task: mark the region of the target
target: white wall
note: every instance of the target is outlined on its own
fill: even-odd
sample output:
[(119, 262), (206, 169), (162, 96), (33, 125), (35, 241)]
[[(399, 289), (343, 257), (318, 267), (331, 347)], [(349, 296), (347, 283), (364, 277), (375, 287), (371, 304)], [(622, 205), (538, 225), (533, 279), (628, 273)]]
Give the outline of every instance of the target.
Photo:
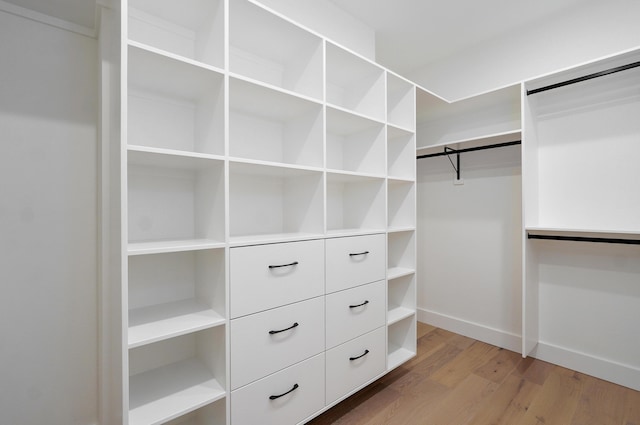
[(463, 52), (458, 52), (411, 73), (407, 77), (435, 93), (451, 101), (482, 93), (535, 77), (640, 46), (640, 26), (637, 21), (640, 14), (640, 0), (588, 0), (582, 6), (550, 19), (538, 22), (528, 27), (520, 28), (516, 32), (474, 46)]
[(327, 0), (254, 0), (256, 1), (318, 33), (331, 40), (371, 60), (375, 60), (375, 32), (361, 21), (341, 9), (332, 2)]
[(0, 281), (3, 285), (0, 302), (0, 423), (26, 425), (77, 425), (94, 424), (97, 420), (97, 269), (96, 253), (97, 218), (96, 199), (97, 177), (97, 44), (95, 40), (6, 13), (0, 12), (0, 193)]
[(419, 320), (517, 351), (520, 347), (521, 320), (521, 175), (519, 146), (509, 147), (461, 154), (463, 185), (453, 185), (454, 171), (446, 156), (419, 160), (417, 169), (418, 227), (418, 298)]

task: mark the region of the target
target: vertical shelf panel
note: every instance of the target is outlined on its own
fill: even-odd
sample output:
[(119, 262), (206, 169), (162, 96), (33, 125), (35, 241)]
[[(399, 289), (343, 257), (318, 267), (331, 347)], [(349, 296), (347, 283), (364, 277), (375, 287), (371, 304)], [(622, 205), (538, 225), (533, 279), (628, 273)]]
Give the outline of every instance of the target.
[(415, 134), (411, 132), (391, 126), (387, 126), (387, 173), (390, 178), (415, 180), (416, 172), (416, 157)]
[(246, 240), (256, 241), (274, 238), (304, 238), (313, 235), (323, 235), (323, 202), (324, 196), (321, 172), (299, 169), (240, 163), (230, 163), (230, 234), (232, 242)]
[(142, 146), (208, 154), (224, 155), (224, 79), (222, 74), (151, 52), (136, 46), (129, 46), (128, 95), (128, 128), (127, 132), (128, 144)]
[(392, 74), (387, 73), (387, 122), (397, 127), (411, 131), (415, 131), (415, 110), (416, 106), (415, 99), (415, 86), (412, 84)]
[(328, 107), (326, 117), (327, 168), (331, 169), (381, 175), (385, 175), (385, 133), (383, 124), (340, 110)]
[(384, 179), (373, 178), (333, 173), (327, 173), (327, 230), (331, 233), (362, 233), (376, 231), (383, 231), (385, 227), (385, 194)]
[(236, 79), (230, 78), (230, 117), (229, 121), (230, 143), (230, 155), (234, 157), (313, 167), (323, 167), (323, 113), (321, 104)]
[(323, 100), (323, 51), (321, 39), (245, 0), (230, 1), (230, 72), (319, 100)]
[(145, 44), (170, 53), (224, 69), (224, 0), (183, 0), (179, 1), (169, 0), (129, 0), (128, 18), (129, 22), (128, 28), (130, 40)]
[(191, 240), (224, 241), (224, 165), (223, 161), (132, 151), (129, 154), (128, 179), (129, 244), (149, 242), (168, 243), (178, 240)]
[(340, 48), (328, 42), (326, 48), (327, 97), (326, 101), (331, 104), (376, 120), (384, 122), (386, 114), (385, 97), (385, 74), (382, 68)]

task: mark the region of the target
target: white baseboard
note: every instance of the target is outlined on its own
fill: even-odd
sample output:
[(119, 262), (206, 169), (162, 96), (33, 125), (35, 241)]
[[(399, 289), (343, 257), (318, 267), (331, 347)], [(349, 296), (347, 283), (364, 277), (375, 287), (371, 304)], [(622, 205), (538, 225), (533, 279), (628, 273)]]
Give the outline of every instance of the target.
[[(543, 342), (539, 342), (531, 353), (531, 357), (564, 367), (636, 390), (640, 392), (640, 369), (629, 365), (620, 364), (608, 359), (600, 358), (563, 347)], [(521, 353), (521, 336), (504, 331), (428, 310), (424, 309), (418, 309), (418, 321), (425, 323), (490, 344)]]
[(521, 353), (521, 336), (504, 331), (439, 313), (424, 309), (418, 309), (418, 321), (425, 323), (453, 332), (493, 345), (513, 351)]
[(640, 369), (634, 367), (629, 365), (620, 364), (607, 359), (600, 358), (566, 348), (543, 342), (539, 342), (530, 355), (537, 359), (558, 365), (636, 390), (640, 392)]

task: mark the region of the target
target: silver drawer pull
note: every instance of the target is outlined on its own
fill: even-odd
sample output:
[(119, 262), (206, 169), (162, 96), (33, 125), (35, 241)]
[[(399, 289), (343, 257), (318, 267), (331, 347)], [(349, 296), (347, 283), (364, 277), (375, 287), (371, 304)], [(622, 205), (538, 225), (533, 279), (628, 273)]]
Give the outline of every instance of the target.
[(274, 400), (284, 396), (292, 392), (298, 388), (299, 388), (299, 385), (296, 383), (290, 390), (284, 393), (277, 395), (272, 395), (268, 398), (271, 400)]
[(366, 299), (363, 303), (355, 305), (349, 305), (350, 310), (351, 309), (363, 306), (368, 304), (370, 302), (367, 300)]
[(367, 349), (365, 349), (364, 353), (359, 356), (355, 357), (350, 357), (349, 360), (352, 361), (359, 359), (363, 357), (369, 353), (369, 350)]
[(298, 261), (294, 261), (294, 262), (286, 264), (278, 265), (269, 265), (268, 268), (271, 269), (285, 267), (289, 267), (294, 266), (299, 264), (299, 262)]
[(290, 330), (299, 326), (299, 323), (297, 322), (296, 321), (293, 325), (287, 328), (279, 330), (273, 330), (269, 331), (269, 334), (274, 335), (272, 334), (276, 334)]

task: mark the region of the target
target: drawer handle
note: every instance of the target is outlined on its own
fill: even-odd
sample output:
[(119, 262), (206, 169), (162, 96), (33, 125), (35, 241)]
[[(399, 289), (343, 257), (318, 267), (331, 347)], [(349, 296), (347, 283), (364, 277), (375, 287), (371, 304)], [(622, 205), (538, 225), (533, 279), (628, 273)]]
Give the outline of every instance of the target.
[(268, 398), (271, 400), (274, 400), (284, 396), (292, 392), (298, 388), (299, 388), (299, 385), (296, 383), (290, 390), (284, 393), (277, 395), (272, 395)]
[(362, 303), (357, 305), (350, 305), (349, 308), (351, 309), (363, 306), (368, 304), (369, 302), (370, 301), (366, 300)]
[(367, 349), (365, 349), (364, 353), (359, 356), (355, 357), (350, 357), (349, 360), (352, 361), (359, 359), (363, 357), (369, 353), (369, 350)]
[(299, 264), (298, 260), (293, 262), (288, 264), (276, 265), (269, 265), (268, 268), (271, 269), (277, 268), (294, 266)]
[(285, 329), (277, 330), (273, 330), (269, 331), (269, 335), (270, 333), (271, 335), (287, 331), (299, 326), (299, 323), (295, 322), (293, 325)]
[(369, 254), (369, 251), (362, 251), (364, 252), (354, 253), (350, 253), (349, 256), (359, 256)]

